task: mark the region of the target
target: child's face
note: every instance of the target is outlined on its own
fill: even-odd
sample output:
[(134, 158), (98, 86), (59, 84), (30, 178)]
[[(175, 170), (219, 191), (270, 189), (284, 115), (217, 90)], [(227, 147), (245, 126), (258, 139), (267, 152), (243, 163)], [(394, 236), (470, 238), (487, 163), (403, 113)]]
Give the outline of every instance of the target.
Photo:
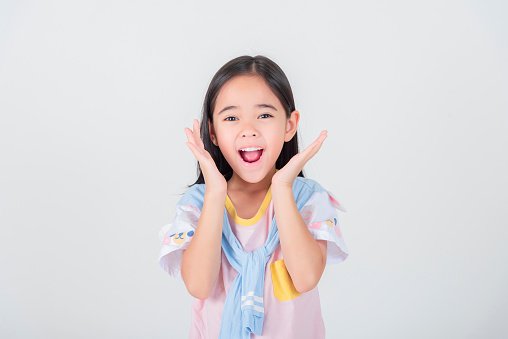
[(251, 183), (258, 183), (269, 174), (275, 173), (275, 163), (282, 149), (284, 142), (290, 140), (296, 132), (299, 115), (298, 111), (293, 112), (290, 119), (286, 118), (286, 114), (279, 100), (260, 76), (246, 76), (242, 75), (232, 78), (222, 87), (217, 97), (213, 117), (213, 126), (210, 126), (210, 134), (212, 142), (219, 147), (222, 153), (236, 175), (240, 176), (245, 181)]

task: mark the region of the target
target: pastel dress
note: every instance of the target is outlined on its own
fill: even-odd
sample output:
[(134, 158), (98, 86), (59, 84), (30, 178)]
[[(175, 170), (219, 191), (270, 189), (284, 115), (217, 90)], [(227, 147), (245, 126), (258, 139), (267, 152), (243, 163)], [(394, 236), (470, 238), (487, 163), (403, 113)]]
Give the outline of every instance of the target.
[[(251, 334), (251, 338), (269, 338), (316, 339), (325, 338), (325, 329), (320, 306), (318, 287), (304, 293), (298, 292), (294, 286), (285, 265), (280, 244), (271, 255), (265, 268), (264, 287), (264, 322), (261, 336)], [(188, 201), (196, 201), (191, 196), (204, 195), (205, 184), (192, 186), (182, 197), (177, 204), (174, 222), (163, 227), (159, 234), (162, 244), (158, 264), (169, 274), (181, 280), (181, 263), (182, 253), (192, 240), (200, 215), (201, 206), (194, 206)], [(327, 264), (335, 264), (345, 260), (349, 253), (339, 227), (337, 210), (346, 211), (329, 191), (321, 190), (314, 193), (299, 211), (304, 222), (315, 239), (327, 241)], [(191, 326), (189, 338), (196, 339), (218, 339), (221, 326), (222, 313), (227, 294), (238, 272), (230, 265), (222, 249), (220, 270), (210, 297), (204, 300), (194, 299), (191, 312)], [(252, 219), (243, 219), (238, 216), (231, 200), (227, 196), (225, 205), (226, 213), (232, 231), (246, 252), (254, 251), (265, 243), (274, 217), (274, 210), (270, 189), (256, 214)], [(318, 185), (314, 180), (297, 177), (303, 184)]]

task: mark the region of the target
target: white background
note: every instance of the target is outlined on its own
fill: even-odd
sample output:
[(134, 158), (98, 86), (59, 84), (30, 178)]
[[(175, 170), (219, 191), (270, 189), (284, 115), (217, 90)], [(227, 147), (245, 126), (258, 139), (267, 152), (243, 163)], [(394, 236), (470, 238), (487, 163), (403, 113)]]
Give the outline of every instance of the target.
[(341, 214), (341, 228), (351, 254), (347, 261), (327, 268), (319, 286), (328, 338), (500, 338), (508, 336), (508, 253), (507, 248), (508, 158), (508, 9), (505, 1), (397, 1), (311, 2), (259, 1), (176, 1), (1, 1), (0, 13), (0, 338), (186, 338), (189, 332), (191, 299), (182, 282), (176, 281), (157, 266), (159, 228), (173, 220), (175, 204), (186, 185), (195, 181), (195, 162), (185, 143), (183, 128), (199, 117), (205, 91), (214, 73), (228, 60), (243, 54), (269, 56), (282, 67), (291, 82), (301, 119), (300, 136), (305, 147), (325, 128), (330, 134), (321, 150), (306, 167), (306, 174), (334, 193), (349, 211)]

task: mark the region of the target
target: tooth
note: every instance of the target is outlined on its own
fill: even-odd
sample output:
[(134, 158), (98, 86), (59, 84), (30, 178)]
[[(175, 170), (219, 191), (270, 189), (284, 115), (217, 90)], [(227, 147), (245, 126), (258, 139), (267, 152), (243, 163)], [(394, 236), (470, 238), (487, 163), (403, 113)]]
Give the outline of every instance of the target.
[(244, 148), (240, 150), (242, 151), (251, 151), (262, 150), (262, 148), (256, 147), (253, 147), (249, 148)]

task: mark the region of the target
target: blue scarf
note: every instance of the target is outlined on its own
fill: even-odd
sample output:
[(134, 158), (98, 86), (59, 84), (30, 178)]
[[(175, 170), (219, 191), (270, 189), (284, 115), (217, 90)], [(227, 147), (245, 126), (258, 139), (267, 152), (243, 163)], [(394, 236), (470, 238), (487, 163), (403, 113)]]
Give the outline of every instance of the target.
[[(262, 336), (264, 313), (263, 298), (265, 267), (272, 253), (280, 244), (276, 221), (274, 216), (265, 244), (252, 252), (245, 252), (231, 229), (228, 219), (227, 212), (225, 208), (223, 220), (222, 248), (227, 259), (233, 268), (239, 272), (235, 278), (226, 297), (219, 336), (220, 339), (249, 339), (251, 333)], [(292, 187), (293, 193), (298, 209), (300, 211), (315, 192), (325, 191), (318, 183), (310, 179), (297, 177)]]

